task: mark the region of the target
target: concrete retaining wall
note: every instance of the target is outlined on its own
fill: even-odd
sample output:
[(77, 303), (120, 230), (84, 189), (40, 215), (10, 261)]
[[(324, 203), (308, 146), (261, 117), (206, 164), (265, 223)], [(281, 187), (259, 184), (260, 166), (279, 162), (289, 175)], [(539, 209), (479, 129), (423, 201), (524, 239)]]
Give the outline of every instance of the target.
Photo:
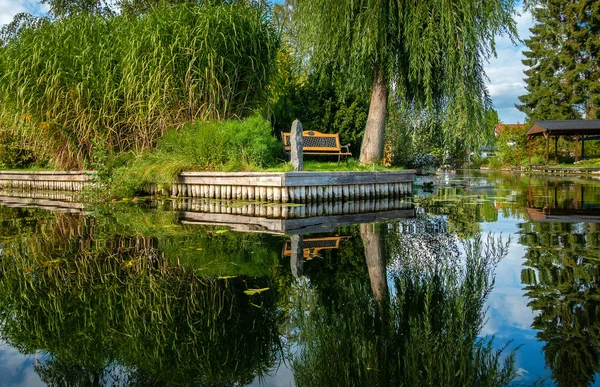
[(179, 211), (179, 219), (184, 224), (222, 225), (237, 231), (248, 232), (291, 234), (320, 233), (334, 231), (336, 227), (360, 223), (383, 222), (390, 222), (398, 219), (411, 218), (415, 217), (415, 210), (411, 201), (396, 199), (392, 200), (384, 199), (373, 201), (314, 203), (298, 206), (292, 206), (283, 204), (263, 203), (237, 205), (221, 201), (188, 198), (172, 201), (173, 209)]
[[(270, 173), (222, 172), (187, 172), (181, 173), (176, 183), (166, 187), (153, 185), (147, 188), (148, 193), (168, 196), (228, 200), (254, 201), (276, 203), (312, 203), (346, 201), (371, 200), (384, 198), (393, 199), (411, 195), (415, 170), (376, 172), (277, 172)], [(94, 171), (60, 172), (22, 172), (0, 171), (0, 189), (69, 191), (74, 192), (93, 187)]]
[(67, 191), (76, 192), (92, 186), (95, 172), (91, 171), (69, 171), (71, 172), (55, 171), (25, 172), (17, 171), (0, 171), (0, 189), (42, 190), (63, 191)]
[(168, 188), (164, 187), (150, 186), (149, 190), (151, 194), (199, 198), (284, 203), (304, 203), (355, 200), (370, 200), (382, 198), (399, 198), (411, 195), (415, 170), (380, 172), (296, 172), (274, 173), (254, 173), (234, 172), (230, 173), (212, 172), (185, 172), (180, 175), (177, 183), (172, 185)]

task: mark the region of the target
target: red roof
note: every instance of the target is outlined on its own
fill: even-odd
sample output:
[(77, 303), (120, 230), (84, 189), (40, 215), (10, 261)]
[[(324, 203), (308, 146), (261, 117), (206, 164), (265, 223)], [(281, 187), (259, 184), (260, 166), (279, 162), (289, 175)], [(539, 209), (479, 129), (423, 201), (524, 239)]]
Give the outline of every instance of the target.
[(515, 128), (519, 129), (521, 128), (525, 129), (525, 124), (501, 124), (501, 123), (495, 125), (495, 132), (496, 136), (500, 135), (505, 128)]

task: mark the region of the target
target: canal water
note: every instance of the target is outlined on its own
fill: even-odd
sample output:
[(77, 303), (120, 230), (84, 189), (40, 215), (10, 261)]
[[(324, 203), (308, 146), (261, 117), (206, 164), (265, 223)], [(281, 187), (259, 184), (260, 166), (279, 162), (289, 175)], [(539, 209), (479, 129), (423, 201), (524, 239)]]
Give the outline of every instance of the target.
[(77, 385), (124, 385), (377, 386), (455, 386), (538, 385), (579, 386), (598, 385), (600, 362), (600, 237), (600, 180), (473, 172), (418, 178), (411, 198), (399, 203), (356, 204), (340, 210), (318, 205), (293, 219), (272, 219), (267, 211), (250, 211), (240, 203), (219, 203), (215, 214), (214, 203), (187, 203), (175, 200), (123, 202), (100, 205), (80, 205), (63, 198), (13, 199), (0, 195), (0, 386)]

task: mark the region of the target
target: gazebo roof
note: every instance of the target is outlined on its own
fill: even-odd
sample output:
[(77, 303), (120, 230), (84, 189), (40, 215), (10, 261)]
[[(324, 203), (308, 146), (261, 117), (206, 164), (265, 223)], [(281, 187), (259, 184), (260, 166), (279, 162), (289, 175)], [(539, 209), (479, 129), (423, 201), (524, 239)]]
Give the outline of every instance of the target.
[(546, 133), (550, 135), (600, 135), (600, 120), (549, 120), (545, 121), (537, 121), (532, 124), (526, 132), (525, 134), (534, 136)]

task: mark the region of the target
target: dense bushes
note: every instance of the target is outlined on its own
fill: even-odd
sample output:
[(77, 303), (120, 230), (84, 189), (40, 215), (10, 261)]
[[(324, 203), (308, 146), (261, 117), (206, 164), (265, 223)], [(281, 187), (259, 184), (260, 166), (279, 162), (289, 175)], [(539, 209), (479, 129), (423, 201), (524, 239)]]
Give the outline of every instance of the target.
[(281, 143), (272, 135), (270, 122), (258, 117), (252, 117), (244, 121), (232, 120), (221, 122), (216, 121), (191, 123), (177, 132), (173, 130), (166, 133), (164, 137), (158, 141), (156, 149), (144, 153), (140, 156), (132, 159), (124, 166), (115, 168), (111, 176), (110, 187), (114, 194), (126, 196), (138, 193), (148, 183), (171, 184), (181, 171), (216, 170), (235, 171), (253, 170), (274, 165), (281, 150)]
[(34, 153), (30, 146), (24, 143), (23, 142), (18, 134), (4, 129), (0, 125), (0, 169), (12, 169), (28, 167), (35, 161)]
[(271, 135), (271, 127), (269, 122), (259, 117), (252, 117), (244, 121), (232, 120), (221, 122), (197, 122), (187, 126), (181, 132), (169, 131), (158, 143), (158, 152), (182, 155), (183, 159), (189, 160), (202, 169), (233, 169), (256, 166), (263, 167), (272, 165), (278, 152), (281, 152), (281, 144)]
[(302, 123), (305, 130), (313, 130), (326, 133), (335, 133), (340, 135), (340, 139), (343, 144), (350, 143), (350, 151), (358, 156), (366, 123), (370, 94), (342, 93), (329, 76), (323, 75), (327, 70), (321, 72), (315, 71), (308, 74), (295, 72), (294, 60), (290, 53), (291, 49), (284, 46), (278, 55), (278, 72), (271, 85), (271, 115), (275, 132), (289, 132), (293, 121), (298, 118)]
[(83, 13), (57, 19), (41, 21), (23, 29), (0, 48), (0, 115), (10, 120), (12, 126), (20, 129), (31, 139), (39, 154), (51, 158), (56, 168), (81, 168), (94, 157), (94, 143), (103, 145), (109, 153), (147, 149), (170, 128), (199, 119), (223, 119), (243, 116), (264, 104), (269, 81), (274, 70), (279, 40), (268, 19), (266, 10), (255, 4), (246, 2), (233, 2), (222, 5), (172, 5), (154, 9), (141, 16), (122, 15), (110, 16)]

